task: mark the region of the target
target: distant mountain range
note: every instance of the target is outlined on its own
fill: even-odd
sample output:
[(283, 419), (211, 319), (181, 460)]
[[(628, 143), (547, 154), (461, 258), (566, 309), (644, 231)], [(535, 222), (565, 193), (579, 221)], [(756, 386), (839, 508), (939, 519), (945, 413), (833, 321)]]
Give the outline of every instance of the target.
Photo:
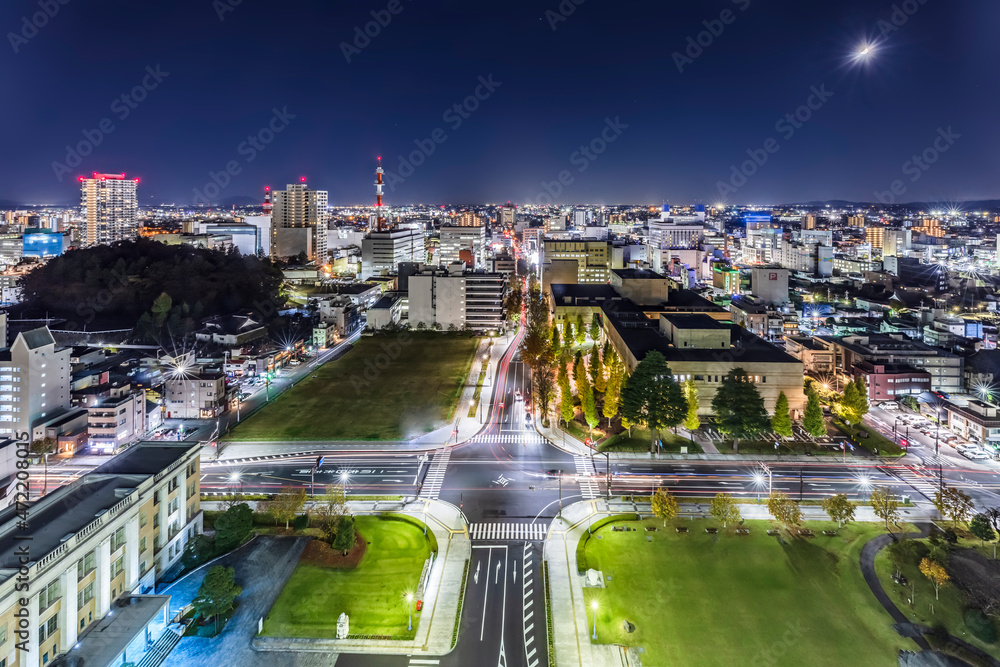
[[(956, 207), (963, 211), (971, 211), (994, 210), (1000, 208), (1000, 200), (994, 199), (992, 200), (975, 200), (963, 202), (911, 202), (895, 204), (891, 206), (904, 208), (926, 210), (950, 210)], [(866, 208), (872, 206), (878, 207), (886, 205), (879, 202), (853, 202), (845, 200), (827, 200), (825, 201), (814, 201), (789, 204), (788, 206), (797, 207), (819, 208), (828, 206), (832, 208)]]

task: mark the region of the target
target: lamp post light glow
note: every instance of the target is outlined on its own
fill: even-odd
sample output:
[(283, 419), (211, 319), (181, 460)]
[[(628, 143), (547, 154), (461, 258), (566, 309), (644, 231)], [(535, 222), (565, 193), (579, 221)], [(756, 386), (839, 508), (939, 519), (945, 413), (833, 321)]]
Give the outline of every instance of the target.
[(412, 606), (413, 594), (407, 594), (406, 598), (407, 602), (408, 618), (408, 631), (412, 631)]
[(595, 600), (591, 602), (591, 607), (593, 611), (594, 621), (592, 640), (596, 641), (597, 637), (597, 616), (598, 602)]

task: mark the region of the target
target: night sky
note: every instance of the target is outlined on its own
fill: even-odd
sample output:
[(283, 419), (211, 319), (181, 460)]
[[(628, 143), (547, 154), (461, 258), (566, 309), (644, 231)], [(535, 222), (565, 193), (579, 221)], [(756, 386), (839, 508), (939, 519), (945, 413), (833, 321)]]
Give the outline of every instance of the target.
[[(192, 202), (201, 191), (214, 202), (259, 196), (263, 186), (298, 182), (303, 175), (335, 204), (370, 203), (375, 157), (381, 155), (389, 175), (386, 203), (549, 202), (543, 182), (561, 203), (763, 203), (837, 199), (871, 201), (898, 179), (905, 188), (896, 201), (999, 199), (1000, 93), (1000, 4), (994, 0), (816, 1), (793, 0), (629, 3), (600, 0), (518, 2), (251, 0), (7, 0), (0, 11), (0, 24), (6, 33), (0, 77), (5, 94), (0, 199), (28, 204), (78, 202), (77, 175), (98, 171), (140, 177), (140, 204)], [(811, 100), (806, 123), (778, 122)], [(226, 187), (204, 189), (212, 172), (224, 172), (228, 162), (236, 174), (217, 177)], [(25, 28), (21, 18), (42, 12), (41, 3), (55, 16), (37, 16), (41, 28)], [(699, 35), (704, 48), (689, 61), (677, 61)], [(418, 166), (400, 171), (400, 158), (416, 151)], [(77, 166), (66, 145), (91, 149)], [(875, 45), (867, 61), (852, 59), (865, 42)], [(766, 163), (744, 165), (745, 183), (731, 171), (752, 157)], [(926, 151), (935, 164), (908, 162)], [(120, 99), (138, 86), (141, 102)], [(367, 22), (375, 37), (354, 38)], [(373, 10), (387, 25), (373, 24)]]

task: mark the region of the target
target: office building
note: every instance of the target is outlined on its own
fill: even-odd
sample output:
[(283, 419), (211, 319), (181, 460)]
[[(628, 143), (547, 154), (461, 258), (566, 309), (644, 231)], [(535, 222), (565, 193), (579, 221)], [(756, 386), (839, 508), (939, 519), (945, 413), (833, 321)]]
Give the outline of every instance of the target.
[(423, 229), (395, 228), (390, 230), (370, 232), (362, 241), (362, 267), (360, 279), (365, 280), (372, 277), (395, 271), (401, 262), (425, 262), (427, 258)]
[(467, 266), (479, 269), (485, 268), (486, 260), (486, 229), (482, 226), (449, 226), (441, 227), (440, 234), (440, 245), (439, 264), (447, 265), (457, 262), (464, 262)]
[(516, 223), (516, 207), (510, 203), (500, 208), (499, 211), (498, 221), (501, 227), (513, 227)]
[(884, 234), (883, 245), (883, 257), (898, 257), (905, 256), (912, 246), (912, 230), (906, 229), (887, 229)]
[(466, 271), (464, 265), (460, 263), (451, 265), (446, 269), (428, 269), (408, 278), (409, 323), (412, 328), (422, 327), (446, 330), (458, 330), (467, 328), (478, 331), (499, 330), (504, 326), (503, 303), (508, 284), (507, 274)]
[(81, 186), (81, 204), (85, 221), (83, 240), (85, 245), (107, 244), (137, 238), (139, 229), (138, 220), (137, 187), (138, 179), (126, 179), (125, 174), (94, 174), (92, 178), (80, 178)]
[(789, 269), (781, 268), (755, 267), (751, 270), (751, 292), (765, 304), (773, 306), (782, 305), (789, 302)]
[(44, 437), (44, 423), (69, 410), (71, 404), (70, 389), (70, 348), (58, 348), (47, 326), (29, 331), (19, 333), (9, 348), (0, 352), (0, 437), (19, 439), (18, 434), (26, 434), (30, 440)]
[(328, 192), (311, 190), (305, 182), (296, 184), (288, 184), (285, 191), (273, 191), (270, 253), (272, 258), (291, 257), (304, 253), (309, 260), (324, 264), (327, 260), (326, 238), (328, 219)]
[[(607, 283), (610, 277), (611, 243), (607, 241), (545, 239), (542, 243), (542, 272), (543, 292), (551, 283)], [(568, 279), (565, 273), (572, 273), (575, 267), (575, 280)]]
[[(145, 443), (135, 446), (69, 484), (54, 490), (30, 506), (30, 521), (23, 521), (15, 505), (0, 511), (0, 553), (5, 564), (0, 573), (0, 634), (7, 639), (0, 646), (0, 664), (41, 667), (68, 653), (68, 664), (105, 665), (139, 664), (145, 652), (165, 629), (170, 614), (164, 612), (169, 596), (150, 595), (159, 579), (179, 562), (186, 543), (201, 531), (199, 443)], [(18, 570), (19, 555), (27, 547), (31, 558)], [(31, 583), (27, 591), (18, 587), (24, 576)], [(18, 628), (28, 628), (23, 642), (16, 634)], [(136, 624), (138, 614), (146, 615)]]

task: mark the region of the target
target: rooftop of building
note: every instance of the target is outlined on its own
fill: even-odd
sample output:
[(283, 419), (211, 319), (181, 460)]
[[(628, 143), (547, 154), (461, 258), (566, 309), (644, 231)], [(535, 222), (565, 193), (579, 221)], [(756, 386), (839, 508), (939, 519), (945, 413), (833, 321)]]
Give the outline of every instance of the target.
[(711, 362), (730, 361), (735, 368), (742, 363), (777, 363), (802, 364), (798, 360), (782, 350), (738, 326), (723, 322), (718, 323), (718, 327), (728, 329), (730, 333), (730, 347), (724, 350), (701, 348), (677, 348), (670, 344), (658, 328), (657, 323), (647, 318), (639, 307), (627, 300), (606, 301), (601, 308), (605, 316), (631, 351), (634, 357), (640, 361), (649, 352), (655, 350), (661, 352), (668, 362)]
[(369, 310), (390, 309), (402, 298), (396, 294), (386, 294), (378, 299), (375, 304), (371, 306)]
[(678, 329), (697, 330), (706, 330), (713, 329), (718, 330), (727, 328), (727, 326), (705, 314), (661, 314), (661, 318), (667, 321), (673, 326)]
[[(164, 611), (169, 608), (170, 595), (131, 595), (121, 598), (121, 603), (112, 607), (111, 611), (83, 634), (75, 645), (65, 657), (52, 663), (52, 667), (68, 667), (72, 665), (111, 665), (130, 644), (147, 626), (155, 625), (158, 631), (152, 633), (155, 640), (161, 627), (166, 627)], [(137, 664), (137, 660), (126, 664)]]
[(612, 269), (611, 273), (619, 277), (624, 280), (663, 280), (666, 276), (650, 269)]
[(955, 357), (955, 355), (902, 334), (861, 333), (844, 336), (831, 336), (825, 335), (817, 336), (818, 339), (838, 344), (860, 355), (877, 355), (883, 353), (891, 354), (896, 353), (909, 353), (947, 357)]

